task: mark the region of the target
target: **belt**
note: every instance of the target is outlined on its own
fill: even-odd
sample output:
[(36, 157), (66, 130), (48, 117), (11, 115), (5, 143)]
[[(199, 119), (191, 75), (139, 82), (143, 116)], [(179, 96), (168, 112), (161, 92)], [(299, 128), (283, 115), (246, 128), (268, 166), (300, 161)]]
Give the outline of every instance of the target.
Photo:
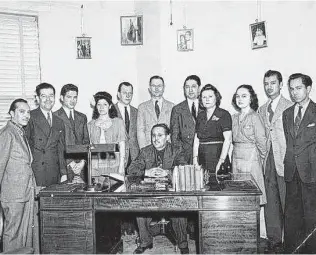
[(204, 145), (205, 144), (221, 144), (224, 142), (222, 141), (210, 141), (208, 142), (201, 142), (199, 143)]

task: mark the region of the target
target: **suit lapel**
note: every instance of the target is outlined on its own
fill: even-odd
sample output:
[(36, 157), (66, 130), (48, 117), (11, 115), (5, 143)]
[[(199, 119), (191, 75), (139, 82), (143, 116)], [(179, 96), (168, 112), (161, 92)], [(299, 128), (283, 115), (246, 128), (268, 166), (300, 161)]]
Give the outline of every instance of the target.
[[(156, 121), (158, 120), (157, 117), (154, 107), (153, 101), (151, 100), (149, 100), (147, 106), (148, 107), (146, 107), (150, 114), (150, 116), (151, 114)], [(161, 111), (160, 115), (162, 113), (163, 105)]]
[(295, 107), (293, 106), (290, 112), (287, 116), (288, 118), (287, 122), (289, 125), (289, 129), (291, 134), (293, 138), (295, 138), (294, 125), (294, 111)]
[(37, 125), (43, 132), (47, 137), (49, 137), (51, 130), (51, 129), (46, 118), (39, 107), (36, 110), (36, 121), (38, 125)]
[(310, 119), (310, 115), (315, 114), (315, 109), (314, 105), (312, 101), (310, 101), (307, 107), (302, 120), (301, 122), (298, 130), (297, 135), (302, 132), (306, 127), (307, 129), (307, 125), (308, 125), (311, 118)]
[(195, 121), (189, 108), (188, 102), (186, 99), (185, 102), (183, 105), (182, 109), (184, 114), (187, 119), (183, 120), (188, 122), (188, 126), (190, 127), (192, 127), (190, 126), (195, 127)]
[(270, 123), (274, 123), (282, 114), (284, 110), (285, 106), (285, 101), (282, 95), (281, 97), (276, 108), (274, 115), (272, 119), (272, 122)]

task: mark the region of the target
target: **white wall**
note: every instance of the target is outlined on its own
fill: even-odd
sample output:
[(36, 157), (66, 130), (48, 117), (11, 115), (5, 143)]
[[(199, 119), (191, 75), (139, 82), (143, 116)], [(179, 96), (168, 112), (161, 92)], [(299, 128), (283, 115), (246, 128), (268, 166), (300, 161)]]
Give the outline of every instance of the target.
[[(288, 1), (261, 1), (261, 19), (267, 21), (268, 48), (251, 50), (249, 24), (254, 23), (257, 16), (257, 1), (173, 1), (173, 25), (170, 26), (170, 8), (169, 1), (163, 1), (36, 1), (20, 1), (0, 2), (0, 9), (8, 12), (15, 9), (38, 14), (39, 18), (42, 76), (42, 80), (54, 84), (58, 94), (63, 84), (70, 83), (78, 84), (80, 91), (77, 109), (85, 113), (91, 118), (90, 97), (99, 90), (107, 90), (115, 99), (118, 84), (125, 80), (131, 82), (136, 87), (132, 104), (136, 106), (149, 98), (147, 89), (150, 76), (157, 74), (163, 76), (166, 84), (165, 97), (176, 103), (183, 100), (182, 86), (186, 75), (195, 74), (200, 76), (203, 84), (211, 83), (219, 89), (223, 97), (222, 107), (232, 111), (231, 98), (237, 86), (245, 83), (253, 85), (261, 103), (266, 100), (262, 83), (263, 73), (269, 69), (279, 70), (283, 75), (285, 83), (289, 75), (295, 72), (302, 72), (310, 75), (316, 84), (316, 77), (314, 69), (316, 65), (316, 31), (314, 27), (316, 23), (316, 2)], [(120, 46), (120, 15), (142, 14), (144, 21), (144, 46)], [(75, 36), (81, 36), (80, 4), (84, 4), (84, 32), (92, 38), (92, 59), (86, 60), (76, 59), (76, 51)], [(194, 29), (194, 52), (177, 52), (176, 31), (184, 26)], [(316, 93), (313, 87), (312, 98), (316, 101)], [(283, 93), (288, 97), (287, 89), (284, 85)], [(57, 101), (55, 109), (61, 105)]]

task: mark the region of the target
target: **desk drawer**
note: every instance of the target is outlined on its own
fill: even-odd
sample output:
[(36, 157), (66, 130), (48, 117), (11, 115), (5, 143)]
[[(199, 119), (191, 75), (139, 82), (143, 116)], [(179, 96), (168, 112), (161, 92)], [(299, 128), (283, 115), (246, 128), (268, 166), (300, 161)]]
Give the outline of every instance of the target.
[(75, 209), (82, 210), (92, 209), (92, 199), (90, 198), (83, 198), (77, 197), (79, 198), (73, 197), (41, 197), (40, 200), (40, 209), (43, 210), (53, 209), (57, 210), (59, 209), (61, 210), (70, 209), (77, 210)]
[(252, 211), (253, 210), (260, 210), (259, 201), (259, 196), (203, 196), (202, 199), (202, 208), (204, 209), (217, 211), (218, 210), (248, 210)]
[(109, 210), (118, 210), (116, 209), (125, 210), (143, 210), (154, 211), (158, 209), (161, 209), (166, 211), (175, 209), (179, 211), (191, 209), (198, 209), (198, 199), (196, 196), (192, 196), (174, 197), (170, 196), (154, 197), (135, 197), (132, 196), (128, 197), (99, 197), (95, 198), (94, 202), (94, 206), (96, 210), (100, 210), (104, 209)]

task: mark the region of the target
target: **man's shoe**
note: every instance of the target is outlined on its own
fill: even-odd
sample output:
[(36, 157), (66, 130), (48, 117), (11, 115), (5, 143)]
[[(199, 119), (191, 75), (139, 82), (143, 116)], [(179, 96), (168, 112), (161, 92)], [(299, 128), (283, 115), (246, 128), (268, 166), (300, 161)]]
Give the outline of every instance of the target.
[(133, 254), (140, 254), (144, 253), (147, 249), (151, 249), (153, 248), (153, 244), (149, 244), (149, 245), (145, 247), (139, 246), (134, 250)]
[(189, 254), (189, 248), (187, 247), (185, 248), (180, 248), (180, 253), (183, 254)]

